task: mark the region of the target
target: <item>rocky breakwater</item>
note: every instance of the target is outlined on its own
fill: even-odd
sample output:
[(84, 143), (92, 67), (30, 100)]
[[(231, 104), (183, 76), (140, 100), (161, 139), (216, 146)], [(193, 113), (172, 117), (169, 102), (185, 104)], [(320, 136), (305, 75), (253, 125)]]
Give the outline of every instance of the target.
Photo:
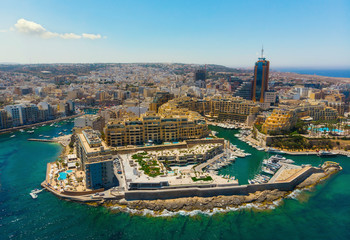
[(342, 170), (342, 168), (339, 164), (335, 162), (327, 161), (321, 167), (321, 168), (323, 171), (319, 173), (315, 173), (310, 176), (297, 186), (298, 189), (300, 189), (312, 187), (331, 176), (338, 172)]
[[(139, 200), (127, 201), (124, 199), (117, 201), (104, 202), (105, 206), (111, 207), (120, 211), (126, 211), (130, 210), (134, 213), (142, 213), (145, 209), (161, 214), (164, 210), (173, 212), (184, 211), (190, 211), (199, 210), (204, 211), (216, 209), (224, 209), (237, 208), (249, 204), (253, 204), (260, 208), (268, 208), (276, 202), (288, 196), (292, 192), (288, 191), (281, 191), (276, 189), (272, 190), (257, 191), (248, 195), (243, 195), (221, 196), (203, 198), (201, 197), (195, 197), (160, 200)], [(338, 163), (332, 162), (326, 162), (321, 166), (322, 171), (312, 174), (295, 188), (300, 189), (309, 188), (316, 185), (316, 184), (343, 169), (341, 167)]]

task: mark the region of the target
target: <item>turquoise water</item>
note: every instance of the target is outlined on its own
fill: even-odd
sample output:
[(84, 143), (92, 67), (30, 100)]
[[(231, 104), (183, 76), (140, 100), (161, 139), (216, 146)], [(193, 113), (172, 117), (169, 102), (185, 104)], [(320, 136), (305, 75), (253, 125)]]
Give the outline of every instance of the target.
[(68, 173), (70, 173), (74, 171), (72, 170), (68, 170), (64, 172), (60, 172), (59, 175), (58, 180), (65, 180), (67, 177)]
[[(0, 239), (140, 239), (255, 239), (350, 239), (350, 158), (344, 157), (326, 158), (340, 162), (344, 169), (343, 171), (317, 187), (315, 191), (302, 193), (299, 200), (291, 199), (285, 200), (282, 205), (273, 210), (263, 211), (251, 209), (243, 209), (226, 213), (219, 213), (211, 216), (202, 214), (191, 216), (177, 215), (173, 217), (153, 217), (135, 216), (124, 213), (113, 213), (102, 207), (93, 207), (77, 203), (64, 201), (45, 191), (39, 194), (37, 199), (33, 200), (29, 195), (30, 190), (38, 187), (45, 177), (46, 163), (55, 160), (62, 149), (59, 145), (50, 143), (30, 142), (26, 140), (36, 134), (54, 135), (66, 128), (70, 130), (72, 123), (62, 123), (59, 128), (55, 128), (46, 126), (39, 129), (34, 134), (30, 134), (17, 132), (15, 138), (9, 138), (12, 134), (0, 135)], [(252, 153), (249, 157), (237, 159), (236, 163), (223, 170), (238, 176), (241, 184), (258, 170), (261, 161), (267, 154), (256, 150), (238, 140), (232, 135), (237, 131), (215, 128), (219, 135), (229, 139), (234, 143)], [(324, 160), (314, 156), (295, 157), (291, 158), (296, 160), (298, 164), (307, 163), (318, 165)]]
[(65, 180), (67, 177), (67, 173), (65, 172), (60, 172), (59, 175), (60, 176), (56, 179), (61, 180)]
[[(317, 131), (320, 132), (324, 132), (324, 131), (328, 132), (331, 130), (328, 128), (324, 127), (322, 128), (318, 128)], [(332, 129), (332, 132), (339, 132), (339, 133), (344, 131), (342, 130), (336, 129)], [(308, 129), (309, 130), (311, 130), (310, 126)], [(314, 130), (315, 132), (315, 129)]]
[(350, 78), (350, 69), (317, 69), (291, 68), (281, 68), (277, 70), (279, 71), (288, 72), (293, 72), (301, 74), (314, 75), (324, 76), (333, 77), (337, 77)]

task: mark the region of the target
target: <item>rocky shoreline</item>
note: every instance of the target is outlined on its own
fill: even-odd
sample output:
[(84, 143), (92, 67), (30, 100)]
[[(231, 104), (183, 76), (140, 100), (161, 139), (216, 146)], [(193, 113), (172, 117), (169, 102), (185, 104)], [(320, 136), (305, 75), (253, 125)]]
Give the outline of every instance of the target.
[[(262, 208), (268, 208), (276, 202), (285, 198), (292, 193), (290, 191), (270, 190), (263, 191), (259, 191), (246, 195), (219, 196), (206, 198), (198, 197), (180, 198), (176, 199), (158, 200), (141, 200), (127, 201), (124, 199), (119, 200), (107, 201), (100, 205), (111, 208), (114, 211), (120, 211), (131, 212), (135, 214), (143, 214), (145, 210), (160, 214), (164, 211), (175, 212), (184, 211), (188, 211), (188, 212), (197, 210), (204, 211), (212, 211), (215, 209), (221, 209), (223, 210), (233, 208), (237, 208), (249, 204), (255, 204)], [(313, 187), (322, 181), (328, 178), (334, 174), (342, 170), (341, 166), (337, 163), (333, 162), (327, 162), (321, 166), (322, 172), (313, 174), (298, 185), (296, 188), (300, 190)]]

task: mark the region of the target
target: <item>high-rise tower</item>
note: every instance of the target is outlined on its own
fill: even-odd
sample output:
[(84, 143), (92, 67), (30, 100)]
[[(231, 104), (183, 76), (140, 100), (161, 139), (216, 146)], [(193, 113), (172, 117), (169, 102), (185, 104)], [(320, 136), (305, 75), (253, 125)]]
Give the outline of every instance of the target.
[(262, 47), (261, 56), (259, 59), (255, 64), (254, 73), (254, 80), (252, 86), (252, 100), (256, 102), (257, 101), (264, 102), (264, 95), (265, 93), (268, 89), (269, 67), (269, 61), (266, 60), (263, 55), (263, 49)]

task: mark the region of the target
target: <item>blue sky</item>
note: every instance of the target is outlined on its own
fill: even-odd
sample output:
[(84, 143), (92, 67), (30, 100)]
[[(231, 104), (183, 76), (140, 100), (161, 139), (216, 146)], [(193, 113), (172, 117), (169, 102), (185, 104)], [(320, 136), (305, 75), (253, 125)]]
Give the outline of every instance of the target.
[(38, 63), (77, 62), (174, 62), (208, 64), (219, 64), (236, 67), (252, 67), (258, 56), (263, 43), (266, 57), (271, 61), (272, 68), (285, 67), (305, 67), (336, 68), (350, 67), (350, 0), (246, 0), (234, 1), (218, 0), (214, 1), (202, 0), (147, 1), (135, 0), (114, 1), (48, 0), (0, 0), (0, 62)]

